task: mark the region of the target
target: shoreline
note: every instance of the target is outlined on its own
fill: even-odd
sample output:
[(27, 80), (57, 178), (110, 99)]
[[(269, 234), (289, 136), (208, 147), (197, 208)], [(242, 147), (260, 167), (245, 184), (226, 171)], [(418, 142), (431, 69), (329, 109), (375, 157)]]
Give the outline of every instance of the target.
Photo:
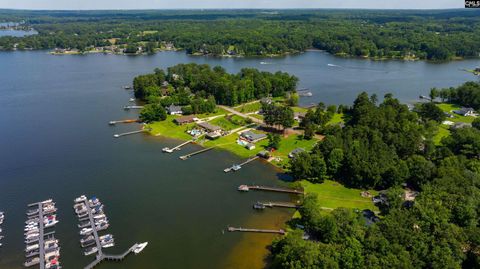
[[(308, 52), (324, 52), (336, 57), (348, 59), (355, 59), (377, 61), (395, 61), (414, 62), (443, 63), (462, 61), (472, 59), (480, 59), (480, 57), (459, 57), (455, 56), (447, 60), (435, 60), (423, 59), (416, 57), (381, 57), (361, 56), (339, 53), (335, 54), (321, 49), (310, 48), (303, 51), (295, 51), (276, 54), (254, 55), (249, 55), (239, 54), (235, 55), (225, 54), (218, 55), (214, 54), (205, 54), (196, 52), (192, 53), (184, 53), (189, 56), (190, 56), (224, 58), (249, 58), (251, 59), (256, 58), (260, 59), (277, 58), (299, 55)], [(82, 52), (78, 51), (70, 52), (56, 52), (49, 49), (38, 49), (28, 48), (18, 49), (0, 49), (0, 52), (25, 51), (38, 51), (47, 50), (50, 55), (77, 55), (98, 54), (102, 54), (126, 56), (146, 56), (153, 55), (159, 52), (166, 52), (170, 51), (175, 52), (186, 51), (180, 48), (172, 49), (155, 49), (155, 52), (151, 53), (138, 53), (132, 54), (120, 52), (106, 51), (86, 51)]]

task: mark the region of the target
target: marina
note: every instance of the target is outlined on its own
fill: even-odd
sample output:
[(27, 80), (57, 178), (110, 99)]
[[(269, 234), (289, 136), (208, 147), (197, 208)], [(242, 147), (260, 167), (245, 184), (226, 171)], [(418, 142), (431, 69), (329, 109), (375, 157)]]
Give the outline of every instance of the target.
[(29, 209), (27, 211), (27, 220), (25, 223), (25, 257), (27, 258), (24, 264), (25, 267), (29, 267), (39, 265), (40, 269), (48, 268), (49, 269), (61, 269), (59, 260), (60, 254), (60, 248), (58, 244), (58, 240), (54, 237), (56, 231), (45, 232), (45, 229), (52, 227), (59, 222), (56, 218), (56, 214), (54, 214), (57, 210), (52, 199), (34, 203), (28, 205)]
[[(109, 225), (109, 221), (103, 210), (104, 206), (97, 197), (93, 197), (89, 200), (84, 194), (74, 199), (74, 210), (80, 222), (77, 226), (81, 229), (79, 233), (82, 237), (80, 240), (81, 247), (85, 249), (84, 254), (86, 256), (96, 254), (94, 261), (83, 268), (88, 269), (93, 268), (105, 260), (117, 261), (121, 261), (131, 252), (139, 253), (145, 248), (148, 242), (140, 244), (135, 244), (122, 254), (118, 255), (109, 255), (104, 253), (103, 249), (115, 246), (114, 239), (112, 234), (99, 235), (99, 232), (108, 229)], [(86, 212), (87, 217), (84, 217)]]
[(250, 190), (256, 190), (265, 191), (278, 192), (295, 194), (299, 194), (303, 195), (305, 193), (304, 192), (300, 190), (283, 188), (276, 187), (272, 187), (257, 185), (241, 185), (236, 189), (239, 191), (247, 192)]
[(240, 164), (235, 164), (228, 168), (224, 169), (224, 172), (227, 173), (231, 171), (236, 171), (240, 170), (243, 166), (259, 158), (259, 156), (255, 156), (251, 158), (250, 158), (242, 163)]

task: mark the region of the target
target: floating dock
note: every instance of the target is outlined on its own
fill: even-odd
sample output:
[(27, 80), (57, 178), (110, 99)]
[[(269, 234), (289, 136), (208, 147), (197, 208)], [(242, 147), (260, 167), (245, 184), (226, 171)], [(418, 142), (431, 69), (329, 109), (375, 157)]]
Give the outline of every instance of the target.
[(280, 234), (284, 235), (285, 233), (285, 231), (281, 229), (279, 230), (260, 229), (249, 228), (233, 227), (230, 226), (226, 229), (230, 232), (246, 232), (261, 233), (265, 233)]
[(131, 135), (139, 133), (146, 132), (150, 131), (150, 129), (143, 129), (141, 130), (133, 131), (124, 133), (116, 134), (112, 135), (116, 138), (117, 138), (124, 136)]
[(257, 190), (266, 191), (278, 192), (296, 194), (304, 194), (304, 192), (300, 190), (284, 188), (275, 187), (271, 187), (258, 185), (242, 185), (238, 187), (238, 190), (241, 191)]
[(143, 107), (144, 106), (131, 105), (127, 106), (129, 105), (125, 106), (124, 105), (124, 110), (137, 109), (142, 109)]
[(172, 148), (170, 148), (166, 147), (162, 149), (162, 151), (167, 153), (171, 153), (176, 150), (180, 150), (181, 148), (182, 147), (190, 143), (193, 143), (194, 141), (195, 140), (191, 140), (187, 141), (176, 146)]
[(193, 156), (201, 153), (206, 152), (213, 149), (215, 147), (208, 147), (210, 148), (206, 148), (189, 154), (178, 157), (182, 160), (185, 160)]
[(138, 245), (139, 244), (134, 244), (134, 245), (127, 250), (127, 251), (120, 255), (106, 255), (102, 253), (103, 254), (97, 254), (96, 259), (92, 262), (83, 268), (86, 269), (92, 269), (103, 261), (105, 260), (116, 261), (121, 261), (129, 254), (134, 251), (134, 250)]
[(140, 120), (138, 119), (125, 119), (127, 120), (123, 120), (111, 121), (110, 120), (109, 125), (114, 125), (120, 123), (131, 123), (140, 122)]
[(255, 156), (251, 158), (250, 158), (242, 163), (237, 165), (238, 164), (236, 164), (231, 167), (224, 169), (224, 172), (227, 173), (231, 171), (236, 171), (240, 169), (245, 165), (259, 158), (259, 156)]

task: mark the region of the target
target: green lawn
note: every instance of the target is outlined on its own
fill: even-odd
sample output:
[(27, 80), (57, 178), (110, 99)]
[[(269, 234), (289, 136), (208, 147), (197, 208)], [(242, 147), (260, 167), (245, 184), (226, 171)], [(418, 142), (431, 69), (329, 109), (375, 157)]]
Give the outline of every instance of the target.
[[(334, 209), (340, 207), (348, 208), (365, 209), (369, 209), (373, 211), (378, 211), (378, 208), (374, 206), (374, 205), (370, 197), (362, 197), (361, 194), (362, 190), (358, 189), (353, 189), (347, 188), (337, 182), (329, 180), (325, 180), (324, 183), (318, 184), (314, 184), (308, 181), (304, 180), (301, 183), (306, 193), (316, 193), (318, 196), (319, 206), (323, 209)], [(376, 195), (379, 193), (373, 190), (368, 190), (372, 195)]]
[(295, 106), (296, 107), (292, 107), (292, 110), (295, 112), (301, 112), (305, 113), (309, 110), (307, 108)]
[(450, 135), (450, 131), (446, 125), (440, 125), (438, 128), (438, 133), (433, 137), (433, 141), (435, 144), (436, 145), (440, 145), (441, 143), (442, 138), (446, 137)]
[(215, 147), (227, 150), (235, 154), (240, 157), (244, 158), (248, 158), (255, 155), (259, 152), (265, 149), (268, 143), (268, 140), (263, 140), (255, 144), (256, 148), (252, 150), (249, 150), (242, 146), (237, 144), (236, 140), (238, 139), (238, 135), (235, 133), (213, 140), (206, 140), (203, 144), (204, 147)]
[(229, 131), (237, 128), (241, 126), (242, 125), (237, 125), (230, 121), (224, 117), (219, 117), (209, 121), (209, 123), (220, 127), (224, 130)]
[(238, 106), (234, 108), (237, 111), (243, 113), (247, 113), (259, 111), (261, 108), (261, 103), (259, 102), (252, 102), (254, 103), (249, 103)]
[(343, 122), (344, 122), (344, 118), (343, 120), (344, 114), (342, 113), (335, 113), (331, 120), (327, 123), (330, 124), (337, 124)]
[(168, 115), (166, 120), (159, 122), (154, 122), (147, 125), (152, 129), (151, 133), (154, 135), (161, 135), (166, 137), (184, 140), (189, 140), (193, 138), (190, 135), (186, 133), (186, 130), (189, 129), (195, 125), (194, 123), (186, 124), (180, 126), (173, 122), (173, 119), (178, 116)]
[(468, 116), (463, 116), (453, 113), (452, 110), (457, 110), (461, 108), (462, 107), (454, 104), (444, 103), (440, 103), (436, 105), (443, 110), (445, 112), (447, 112), (453, 115), (455, 117), (453, 118), (447, 118), (446, 120), (454, 122), (459, 122), (472, 123), (475, 118), (476, 117)]

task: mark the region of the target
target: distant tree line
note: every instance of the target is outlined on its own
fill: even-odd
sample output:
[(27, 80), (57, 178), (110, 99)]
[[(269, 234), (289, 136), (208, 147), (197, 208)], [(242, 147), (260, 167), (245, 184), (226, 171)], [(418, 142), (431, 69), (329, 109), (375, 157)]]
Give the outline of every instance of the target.
[(84, 50), (90, 46), (106, 46), (114, 44), (124, 46), (132, 53), (140, 46), (150, 53), (162, 47), (163, 42), (169, 42), (191, 54), (230, 55), (268, 55), (300, 52), (310, 48), (325, 50), (333, 54), (380, 58), (414, 58), (436, 60), (447, 60), (456, 57), (479, 57), (480, 30), (477, 26), (480, 22), (479, 12), (398, 12), (346, 11), (342, 12), (326, 11), (282, 11), (277, 14), (267, 15), (252, 11), (233, 11), (194, 13), (172, 11), (168, 13), (146, 11), (117, 13), (107, 12), (55, 12), (1, 12), (0, 19), (21, 20), (25, 19), (28, 25), (36, 29), (40, 34), (26, 37), (0, 37), (0, 48), (5, 50), (16, 49), (34, 49), (73, 48)]

